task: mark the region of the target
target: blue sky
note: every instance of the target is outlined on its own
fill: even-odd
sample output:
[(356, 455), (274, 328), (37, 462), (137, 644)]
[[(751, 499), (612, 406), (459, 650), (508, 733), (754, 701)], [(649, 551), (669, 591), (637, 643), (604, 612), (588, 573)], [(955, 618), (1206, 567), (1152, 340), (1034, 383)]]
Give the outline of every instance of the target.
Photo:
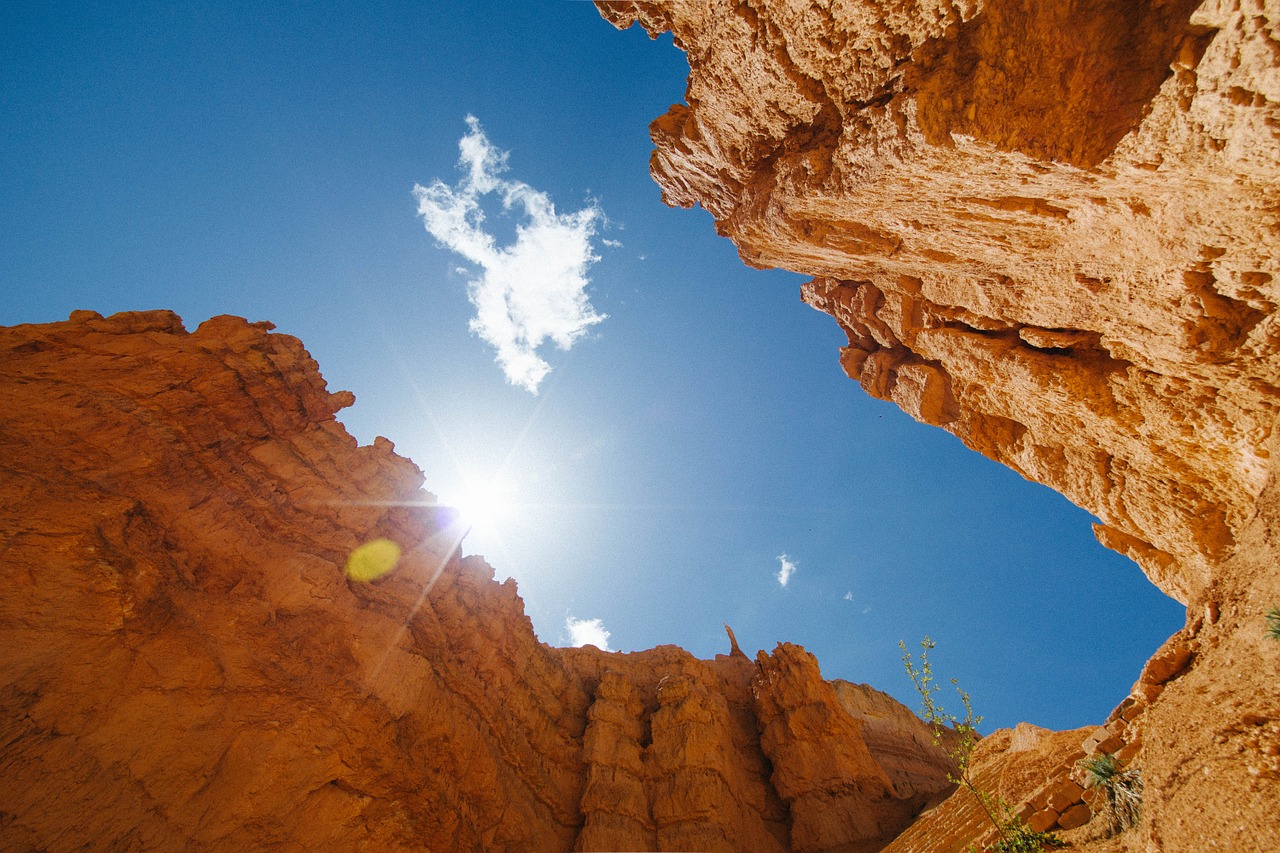
[[(212, 3), (49, 4), (11, 1), (0, 7), (0, 324), (58, 321), (74, 310), (175, 309), (190, 327), (223, 312), (272, 321), (307, 344), (333, 390), (354, 390), (359, 401), (339, 417), (363, 443), (384, 434), (425, 471), (428, 488), (447, 497), (498, 475), (515, 506), (463, 544), (517, 580), (539, 636), (555, 645), (571, 642), (567, 620), (600, 620), (612, 649), (633, 650), (674, 642), (705, 658), (728, 650), (721, 623), (729, 622), (747, 653), (789, 640), (816, 652), (825, 676), (869, 683), (915, 706), (896, 643), (934, 636), (939, 675), (959, 678), (990, 727), (1028, 721), (1057, 728), (1097, 723), (1127, 691), (1145, 658), (1182, 623), (1182, 609), (1151, 586), (1132, 563), (1096, 544), (1085, 512), (866, 394), (839, 370), (837, 324), (799, 302), (800, 275), (747, 269), (704, 212), (666, 209), (647, 171), (649, 122), (683, 97), (687, 64), (668, 39), (612, 30), (585, 1), (253, 4), (252, 12)], [(485, 271), (426, 231), (414, 185), (466, 193), (458, 141), (478, 131), (507, 162), (497, 179), (542, 195), (560, 219), (588, 210), (578, 244), (594, 262), (578, 266), (594, 321), (580, 325), (567, 352), (547, 344), (533, 352), (550, 368), (533, 393), (504, 377), (491, 343), (472, 330), (468, 286)], [(500, 192), (473, 196), (495, 250), (510, 246), (530, 221), (501, 205)], [(795, 568), (780, 585), (781, 555)]]

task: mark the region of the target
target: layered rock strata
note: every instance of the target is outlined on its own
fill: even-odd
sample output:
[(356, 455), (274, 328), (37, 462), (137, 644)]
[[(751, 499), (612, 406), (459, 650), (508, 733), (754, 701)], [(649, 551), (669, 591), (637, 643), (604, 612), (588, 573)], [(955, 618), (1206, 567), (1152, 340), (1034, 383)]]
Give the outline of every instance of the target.
[[(942, 755), (919, 750), (920, 721), (887, 697), (841, 702), (808, 653), (785, 645), (752, 661), (739, 651), (704, 662), (673, 646), (631, 654), (547, 647), (534, 634), (513, 581), (498, 583), (483, 559), (459, 556), (460, 526), (422, 487), (423, 475), (383, 438), (359, 448), (334, 417), (353, 395), (330, 393), (300, 341), (237, 318), (215, 317), (191, 333), (168, 311), (101, 316), (79, 311), (66, 323), (0, 329), (0, 648), (0, 849), (57, 851), (99, 847), (126, 850), (743, 850), (877, 849), (947, 785)], [(404, 550), (395, 570), (371, 583), (347, 579), (343, 568), (357, 547), (388, 538)]]
[[(1155, 0), (1037, 3), (1026, 0), (598, 0), (598, 9), (614, 25), (671, 33), (691, 66), (686, 97), (652, 124), (652, 171), (669, 205), (703, 205), (749, 264), (808, 273), (803, 299), (834, 317), (849, 338), (840, 364), (868, 392), (954, 434), (969, 446), (1058, 491), (1099, 517), (1098, 539), (1135, 560), (1155, 584), (1188, 607), (1188, 625), (1153, 658), (1166, 686), (1145, 712), (1138, 761), (1148, 781), (1143, 825), (1117, 849), (1279, 850), (1280, 772), (1273, 755), (1280, 700), (1275, 674), (1280, 650), (1264, 633), (1264, 613), (1280, 601), (1280, 509), (1276, 497), (1277, 416), (1280, 412), (1280, 143), (1280, 4), (1273, 0)], [(1149, 671), (1134, 688), (1134, 699), (1151, 700)]]

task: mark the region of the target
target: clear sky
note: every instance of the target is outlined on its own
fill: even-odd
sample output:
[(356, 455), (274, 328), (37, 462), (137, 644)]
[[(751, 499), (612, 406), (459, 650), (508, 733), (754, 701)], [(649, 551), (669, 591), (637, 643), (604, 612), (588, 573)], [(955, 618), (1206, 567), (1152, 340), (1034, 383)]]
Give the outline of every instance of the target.
[(834, 321), (799, 302), (800, 275), (747, 269), (705, 212), (666, 209), (648, 173), (648, 123), (683, 97), (687, 64), (669, 40), (613, 30), (587, 2), (48, 3), (7, 0), (0, 20), (0, 325), (61, 320), (73, 310), (175, 309), (191, 328), (217, 313), (269, 320), (306, 343), (333, 390), (354, 390), (358, 402), (339, 417), (363, 444), (383, 434), (424, 470), (431, 491), (459, 501), (472, 484), (500, 480), (510, 506), (463, 543), (517, 581), (540, 638), (556, 646), (572, 643), (572, 624), (600, 625), (617, 651), (674, 642), (705, 658), (729, 650), (721, 624), (728, 621), (747, 653), (791, 640), (818, 654), (825, 677), (869, 683), (916, 707), (896, 643), (934, 636), (939, 676), (958, 678), (991, 728), (1025, 720), (1059, 729), (1098, 722), (1127, 692), (1145, 659), (1182, 623), (1182, 609), (1149, 584), (1135, 565), (1095, 542), (1088, 513), (862, 392), (836, 362), (844, 338)]

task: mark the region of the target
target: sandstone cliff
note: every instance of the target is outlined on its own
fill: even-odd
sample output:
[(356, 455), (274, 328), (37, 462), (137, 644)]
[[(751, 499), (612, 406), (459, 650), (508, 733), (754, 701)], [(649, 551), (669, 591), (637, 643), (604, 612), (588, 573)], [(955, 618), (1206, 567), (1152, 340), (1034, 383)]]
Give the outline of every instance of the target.
[(1274, 451), (1280, 399), (1280, 144), (1280, 4), (1272, 0), (1150, 0), (1041, 3), (1024, 0), (600, 0), (599, 11), (616, 26), (671, 32), (691, 66), (686, 98), (652, 123), (652, 172), (670, 205), (704, 205), (747, 262), (811, 274), (802, 297), (835, 318), (849, 337), (840, 362), (866, 391), (954, 434), (969, 446), (1060, 492), (1101, 519), (1095, 530), (1103, 543), (1132, 557), (1162, 590), (1189, 606), (1189, 624), (1161, 653), (1166, 689), (1145, 715), (1148, 807), (1138, 846), (1170, 850), (1280, 850), (1278, 770), (1269, 751), (1280, 714), (1276, 650), (1262, 634), (1263, 612), (1280, 598)]
[(1266, 443), (1277, 415), (1280, 374), (1275, 309), (1280, 297), (1275, 254), (1280, 156), (1273, 129), (1280, 117), (1275, 3), (1161, 2), (1046, 4), (1019, 0), (829, 3), (812, 0), (600, 3), (610, 21), (672, 31), (692, 65), (686, 101), (653, 123), (653, 171), (668, 204), (705, 206), (750, 263), (812, 273), (804, 298), (837, 318), (850, 337), (841, 362), (863, 387), (1099, 514), (1103, 541), (1133, 556), (1168, 593), (1187, 603), (1203, 591), (1248, 518), (1269, 470)]
[[(360, 448), (334, 418), (353, 396), (329, 392), (300, 341), (233, 317), (213, 318), (191, 333), (168, 311), (101, 316), (79, 311), (66, 323), (0, 329), (0, 649), (0, 850), (245, 850), (249, 849), (490, 851), (657, 850), (769, 851), (879, 848), (946, 785), (943, 757), (919, 745), (919, 720), (887, 697), (839, 698), (806, 651), (787, 644), (753, 662), (739, 651), (704, 662), (673, 646), (630, 654), (549, 647), (537, 641), (513, 582), (498, 583), (480, 558), (460, 558), (454, 517), (422, 490), (423, 475), (384, 439)], [(343, 570), (353, 550), (383, 538), (404, 550), (395, 570), (369, 584), (346, 578)]]

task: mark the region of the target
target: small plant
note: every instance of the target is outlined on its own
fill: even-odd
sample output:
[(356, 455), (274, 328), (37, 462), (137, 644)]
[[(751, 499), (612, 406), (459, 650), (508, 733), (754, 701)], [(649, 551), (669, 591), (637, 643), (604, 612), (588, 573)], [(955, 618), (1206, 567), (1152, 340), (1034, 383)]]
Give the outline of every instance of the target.
[(1084, 786), (1089, 789), (1099, 789), (1104, 793), (1099, 813), (1108, 821), (1110, 833), (1114, 835), (1137, 824), (1141, 814), (1142, 794), (1142, 781), (1140, 768), (1124, 769), (1121, 763), (1112, 754), (1100, 753), (1080, 760), (1076, 765), (1084, 773)]
[(948, 713), (937, 702), (934, 696), (941, 688), (936, 684), (928, 654), (936, 645), (927, 635), (921, 642), (922, 649), (918, 667), (903, 641), (899, 642), (904, 667), (922, 700), (923, 718), (930, 726), (935, 744), (943, 746), (944, 734), (949, 729), (954, 733), (953, 746), (946, 750), (953, 766), (948, 773), (949, 781), (964, 788), (971, 793), (998, 833), (998, 838), (990, 848), (997, 853), (1039, 853), (1047, 847), (1063, 847), (1065, 843), (1050, 833), (1034, 831), (1015, 815), (1011, 807), (1004, 799), (981, 788), (971, 774), (971, 759), (979, 738), (976, 726), (981, 723), (982, 717), (974, 715), (969, 694), (960, 688), (956, 679), (950, 679), (961, 700), (965, 713), (963, 719)]
[(1280, 607), (1273, 607), (1266, 615), (1268, 625), (1267, 632), (1269, 637), (1274, 640), (1280, 640)]

